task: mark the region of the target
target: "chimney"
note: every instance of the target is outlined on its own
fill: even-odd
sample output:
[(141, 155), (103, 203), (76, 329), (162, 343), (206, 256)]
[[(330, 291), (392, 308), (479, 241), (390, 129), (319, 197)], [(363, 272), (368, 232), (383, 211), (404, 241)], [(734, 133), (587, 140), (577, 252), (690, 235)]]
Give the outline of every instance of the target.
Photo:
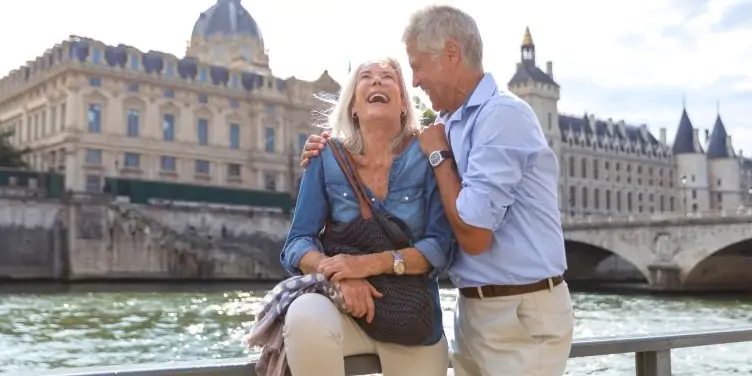
[(732, 157), (733, 155), (732, 138), (730, 135), (727, 135), (726, 140), (726, 148), (729, 152), (729, 153)]
[(608, 133), (611, 135), (615, 134), (614, 133), (614, 123), (612, 118), (608, 118), (607, 121), (607, 125)]
[(546, 72), (549, 77), (553, 79), (553, 65), (552, 61), (547, 61), (546, 64)]
[(705, 136), (705, 143), (706, 145), (709, 144), (710, 138), (710, 133), (708, 129), (706, 129), (704, 130)]
[(692, 130), (693, 134), (692, 132), (693, 139), (692, 137), (693, 144), (693, 148), (696, 149), (699, 144), (700, 140), (699, 139), (699, 129), (697, 128), (693, 128)]
[(660, 137), (660, 143), (664, 145), (666, 145), (667, 141), (667, 130), (664, 126), (662, 129), (661, 127), (659, 131)]

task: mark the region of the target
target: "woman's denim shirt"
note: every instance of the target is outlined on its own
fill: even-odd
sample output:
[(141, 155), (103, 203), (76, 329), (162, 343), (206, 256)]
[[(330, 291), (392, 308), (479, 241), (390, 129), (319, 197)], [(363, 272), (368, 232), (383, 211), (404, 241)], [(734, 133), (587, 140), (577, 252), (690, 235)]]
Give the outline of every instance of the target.
[[(441, 339), (443, 331), (438, 282), (437, 277), (449, 267), (454, 257), (453, 237), (450, 225), (445, 215), (433, 169), (423, 154), (416, 137), (402, 154), (394, 158), (390, 172), (387, 197), (382, 201), (377, 200), (366, 186), (366, 194), (377, 210), (387, 211), (404, 221), (409, 226), (415, 247), (426, 258), (433, 268), (430, 273), (431, 280), (429, 287), (434, 303), (434, 317), (436, 324), (436, 331), (430, 345)], [(353, 190), (330, 149), (335, 145), (330, 141), (319, 157), (311, 159), (303, 175), (291, 226), (281, 256), (281, 263), (290, 274), (299, 275), (298, 265), (304, 254), (312, 250), (322, 251), (318, 236), (328, 217), (335, 223), (348, 223), (360, 215), (359, 204)]]

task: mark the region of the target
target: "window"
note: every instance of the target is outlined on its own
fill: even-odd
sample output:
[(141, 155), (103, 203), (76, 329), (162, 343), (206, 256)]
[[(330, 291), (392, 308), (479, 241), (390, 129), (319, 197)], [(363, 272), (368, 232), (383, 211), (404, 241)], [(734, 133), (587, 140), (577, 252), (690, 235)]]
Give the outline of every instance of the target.
[(139, 70), (140, 65), (139, 60), (137, 55), (133, 54), (131, 55), (130, 56), (130, 68), (133, 70)]
[(101, 176), (92, 174), (87, 174), (85, 182), (85, 191), (89, 193), (101, 193)]
[(85, 163), (91, 165), (101, 165), (102, 163), (102, 150), (100, 149), (86, 149), (85, 156)]
[(236, 88), (239, 86), (239, 76), (236, 74), (231, 74), (230, 79), (230, 81), (231, 87)]
[(164, 90), (164, 96), (168, 98), (174, 98), (174, 91), (171, 89), (167, 88), (165, 89)]
[(569, 161), (568, 165), (569, 173), (569, 177), (574, 177), (575, 175), (575, 158), (572, 156), (570, 156), (568, 160)]
[(269, 153), (273, 153), (275, 150), (275, 129), (271, 127), (266, 127), (265, 132), (265, 151)]
[(197, 128), (197, 134), (198, 144), (201, 145), (208, 145), (208, 120), (203, 118), (199, 118), (201, 119), (198, 119)]
[(236, 109), (239, 107), (239, 103), (238, 100), (233, 99), (231, 100), (230, 101), (230, 107)]
[(172, 114), (164, 114), (163, 119), (163, 139), (166, 141), (174, 141), (175, 133), (175, 116)]
[(629, 212), (631, 213), (633, 209), (632, 197), (632, 193), (628, 191), (627, 196), (627, 212)]
[(96, 133), (101, 133), (101, 120), (102, 108), (101, 104), (90, 104), (88, 110), (87, 116), (88, 120), (88, 128), (89, 132)]
[(101, 61), (102, 55), (102, 51), (98, 48), (94, 47), (92, 50), (92, 59), (91, 59), (94, 64), (99, 64)]
[(568, 198), (569, 202), (569, 206), (573, 208), (576, 204), (576, 189), (574, 186), (570, 186), (569, 189), (569, 193)]
[(265, 172), (264, 175), (264, 189), (272, 191), (276, 191), (276, 174), (275, 174), (271, 172)]
[(266, 107), (266, 113), (270, 115), (273, 115), (275, 112), (275, 105), (271, 104), (267, 104)]
[(50, 110), (50, 130), (51, 134), (56, 132), (57, 118), (57, 112), (56, 107), (51, 107)]
[(210, 172), (210, 165), (208, 161), (204, 160), (196, 160), (195, 167), (195, 173), (198, 174), (209, 174)]
[(227, 173), (228, 177), (232, 178), (236, 178), (240, 177), (241, 173), (241, 168), (240, 164), (239, 164), (232, 163), (227, 165)]
[(124, 166), (128, 168), (138, 168), (140, 165), (140, 155), (136, 153), (127, 152), (124, 156)]
[(609, 211), (610, 211), (611, 207), (611, 192), (610, 190), (606, 190), (605, 194), (606, 206), (606, 210)]
[(581, 177), (584, 179), (588, 178), (587, 177), (587, 162), (586, 158), (582, 158), (581, 161)]
[(67, 113), (66, 109), (66, 105), (67, 104), (63, 103), (60, 108), (61, 120), (61, 129), (65, 129), (66, 119)]
[(240, 137), (240, 129), (238, 124), (231, 124), (230, 127), (229, 138), (230, 136), (229, 144), (230, 142), (230, 148), (235, 150), (239, 149)]
[(206, 82), (208, 79), (207, 69), (205, 68), (201, 68), (199, 71), (199, 80), (203, 82)]
[(165, 74), (166, 72), (167, 77), (173, 77), (175, 68), (174, 69), (175, 65), (174, 62), (170, 61), (168, 61), (166, 65)]
[(582, 187), (581, 190), (582, 199), (581, 197), (582, 202), (581, 205), (583, 209), (586, 209), (588, 206), (588, 191), (587, 187)]
[(199, 94), (198, 97), (198, 102), (202, 104), (207, 104), (208, 102), (208, 96), (204, 94)]
[(95, 77), (90, 77), (89, 80), (90, 85), (94, 87), (101, 87), (101, 78)]
[(599, 209), (600, 207), (600, 190), (597, 188), (595, 188), (593, 192), (593, 205), (594, 209)]
[(140, 114), (139, 110), (134, 109), (130, 109), (126, 111), (127, 125), (127, 137), (139, 137), (139, 123)]
[(593, 159), (593, 179), (598, 180), (599, 178), (599, 160), (595, 159), (594, 161)]
[(162, 171), (173, 172), (176, 170), (176, 161), (175, 157), (167, 156), (162, 156), (160, 160), (160, 167)]
[(139, 84), (137, 83), (130, 83), (128, 86), (128, 91), (132, 93), (136, 93), (139, 92)]
[(301, 151), (304, 149), (305, 144), (307, 140), (307, 135), (305, 134), (299, 134), (298, 137), (298, 150)]

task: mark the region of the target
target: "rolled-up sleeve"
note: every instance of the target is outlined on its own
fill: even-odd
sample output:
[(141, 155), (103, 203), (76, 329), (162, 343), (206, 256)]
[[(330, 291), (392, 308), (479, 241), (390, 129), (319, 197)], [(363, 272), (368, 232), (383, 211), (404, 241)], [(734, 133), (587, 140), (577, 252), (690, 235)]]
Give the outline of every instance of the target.
[(300, 275), (299, 264), (304, 255), (311, 251), (321, 251), (321, 246), (318, 240), (318, 234), (324, 226), (328, 212), (328, 198), (326, 193), (323, 161), (324, 155), (311, 159), (303, 175), (290, 229), (280, 256), (282, 266), (292, 275)]
[(426, 215), (426, 230), (423, 238), (415, 242), (414, 246), (426, 259), (432, 266), (429, 277), (434, 278), (446, 271), (453, 262), (455, 249), (452, 244), (454, 239), (450, 224), (446, 216), (438, 188), (437, 182), (432, 170), (428, 172), (426, 179), (427, 198)]
[(472, 132), (473, 145), (469, 152), (466, 172), (462, 177), (462, 188), (456, 202), (457, 211), (461, 220), (468, 225), (493, 231), (499, 227), (509, 206), (514, 203), (517, 189), (530, 162), (531, 157), (541, 148), (537, 135), (540, 131), (537, 120), (532, 110), (526, 111), (508, 103), (490, 103), (483, 108), (475, 123)]

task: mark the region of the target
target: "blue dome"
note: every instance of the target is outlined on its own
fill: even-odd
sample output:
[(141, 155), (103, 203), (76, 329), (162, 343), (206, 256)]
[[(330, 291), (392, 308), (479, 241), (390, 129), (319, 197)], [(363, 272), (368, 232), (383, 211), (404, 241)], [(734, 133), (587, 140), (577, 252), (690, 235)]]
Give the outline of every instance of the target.
[(216, 34), (228, 35), (241, 34), (245, 34), (263, 40), (261, 32), (256, 22), (246, 9), (240, 4), (240, 0), (217, 0), (216, 4), (201, 14), (195, 24), (192, 35), (194, 36), (209, 37)]

